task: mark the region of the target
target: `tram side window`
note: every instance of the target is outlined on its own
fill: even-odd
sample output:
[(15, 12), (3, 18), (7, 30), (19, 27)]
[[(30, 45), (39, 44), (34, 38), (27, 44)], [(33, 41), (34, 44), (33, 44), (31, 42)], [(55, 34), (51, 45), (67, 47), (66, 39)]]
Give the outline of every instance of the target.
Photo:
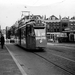
[(31, 36), (35, 36), (34, 28), (32, 26), (31, 32)]
[(26, 36), (30, 35), (30, 25), (27, 25), (26, 28)]
[(21, 38), (23, 39), (25, 37), (24, 32), (24, 28), (22, 28), (21, 31)]
[(24, 30), (24, 35), (26, 38), (26, 27)]
[(26, 35), (33, 36), (35, 35), (34, 29), (32, 25), (28, 25), (30, 26), (27, 26), (26, 31)]
[(35, 34), (33, 26), (31, 24), (30, 29), (30, 36), (35, 36)]

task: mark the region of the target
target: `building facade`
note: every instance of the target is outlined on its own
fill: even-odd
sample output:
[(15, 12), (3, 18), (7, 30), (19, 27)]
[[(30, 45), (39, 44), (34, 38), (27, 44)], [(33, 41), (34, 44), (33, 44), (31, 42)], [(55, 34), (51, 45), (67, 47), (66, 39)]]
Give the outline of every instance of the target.
[[(68, 39), (71, 40), (70, 37), (72, 33), (74, 36), (73, 35), (74, 40), (71, 41), (74, 41), (75, 40), (75, 30), (74, 32), (75, 28), (75, 17), (73, 17), (69, 19), (69, 17), (60, 18), (62, 17), (60, 15), (58, 19), (57, 17), (53, 15), (49, 17), (47, 21), (46, 19), (45, 21), (47, 25), (47, 31), (46, 29), (47, 34), (47, 38), (52, 39), (50, 40), (56, 41), (57, 40), (57, 36), (59, 36), (59, 34), (64, 33), (61, 35), (63, 38), (63, 35), (67, 36), (68, 36)], [(65, 34), (66, 32), (66, 35)]]
[(75, 17), (71, 17), (73, 18), (69, 19), (69, 27), (71, 30), (75, 30)]

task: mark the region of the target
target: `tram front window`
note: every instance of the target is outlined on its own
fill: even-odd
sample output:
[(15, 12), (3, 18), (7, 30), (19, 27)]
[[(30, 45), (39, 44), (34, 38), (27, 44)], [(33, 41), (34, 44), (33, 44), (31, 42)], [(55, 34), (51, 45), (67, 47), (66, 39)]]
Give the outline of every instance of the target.
[(37, 36), (45, 36), (45, 29), (34, 29), (36, 37)]

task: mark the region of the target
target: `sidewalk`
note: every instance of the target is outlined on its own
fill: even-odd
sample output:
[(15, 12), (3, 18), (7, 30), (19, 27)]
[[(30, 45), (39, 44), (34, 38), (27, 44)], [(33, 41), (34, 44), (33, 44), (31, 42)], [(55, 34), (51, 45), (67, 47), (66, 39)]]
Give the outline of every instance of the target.
[(6, 48), (5, 46), (4, 49), (1, 49), (1, 46), (0, 48), (0, 75), (22, 75), (19, 69), (13, 59), (10, 54)]

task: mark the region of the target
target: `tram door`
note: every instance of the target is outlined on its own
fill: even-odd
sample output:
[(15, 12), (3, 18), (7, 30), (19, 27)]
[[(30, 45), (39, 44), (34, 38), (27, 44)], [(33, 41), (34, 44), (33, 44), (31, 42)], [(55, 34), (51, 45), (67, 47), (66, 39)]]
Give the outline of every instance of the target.
[(34, 30), (32, 25), (27, 25), (26, 28), (26, 48), (29, 49), (35, 49), (36, 46), (35, 41), (35, 35)]

